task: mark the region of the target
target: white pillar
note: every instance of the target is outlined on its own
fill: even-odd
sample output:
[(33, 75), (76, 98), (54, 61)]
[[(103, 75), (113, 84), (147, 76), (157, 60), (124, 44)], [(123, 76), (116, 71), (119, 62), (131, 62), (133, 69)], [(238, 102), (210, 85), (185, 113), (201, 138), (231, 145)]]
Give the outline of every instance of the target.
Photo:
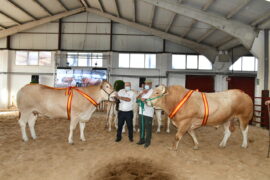
[(9, 98), (9, 87), (8, 73), (7, 75), (8, 69), (8, 50), (3, 50), (1, 51), (0, 52), (0, 107), (1, 109), (8, 108)]

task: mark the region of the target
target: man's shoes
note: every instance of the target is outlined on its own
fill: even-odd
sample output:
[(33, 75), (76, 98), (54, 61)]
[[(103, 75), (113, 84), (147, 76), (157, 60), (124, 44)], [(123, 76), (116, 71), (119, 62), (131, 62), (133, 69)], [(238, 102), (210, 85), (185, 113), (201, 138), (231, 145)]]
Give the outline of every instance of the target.
[(142, 145), (146, 143), (142, 140), (138, 141), (140, 142), (137, 142), (138, 145)]
[(122, 139), (118, 138), (114, 141), (116, 142), (120, 142), (121, 140)]
[(146, 143), (145, 143), (144, 146), (144, 148), (147, 148), (151, 145)]
[(130, 142), (133, 142), (133, 139), (129, 139)]

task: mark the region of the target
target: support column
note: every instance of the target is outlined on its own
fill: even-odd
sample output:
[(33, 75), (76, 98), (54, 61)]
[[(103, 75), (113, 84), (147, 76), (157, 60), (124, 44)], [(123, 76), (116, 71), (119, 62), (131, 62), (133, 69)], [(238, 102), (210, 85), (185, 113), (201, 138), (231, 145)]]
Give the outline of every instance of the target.
[(264, 68), (264, 90), (268, 90), (269, 86), (268, 84), (269, 76), (269, 31), (270, 30), (266, 29), (264, 31), (264, 64), (265, 62), (264, 66), (265, 70)]
[(8, 73), (7, 75), (8, 69), (8, 50), (3, 50), (1, 51), (0, 52), (0, 109), (3, 109), (8, 108), (9, 102), (9, 92)]

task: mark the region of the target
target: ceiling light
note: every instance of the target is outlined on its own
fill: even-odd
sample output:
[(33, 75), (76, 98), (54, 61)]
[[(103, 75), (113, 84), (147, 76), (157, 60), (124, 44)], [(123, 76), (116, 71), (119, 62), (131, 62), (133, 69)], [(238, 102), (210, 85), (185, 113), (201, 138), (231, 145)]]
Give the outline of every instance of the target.
[(264, 1), (270, 2), (270, 0), (266, 0)]

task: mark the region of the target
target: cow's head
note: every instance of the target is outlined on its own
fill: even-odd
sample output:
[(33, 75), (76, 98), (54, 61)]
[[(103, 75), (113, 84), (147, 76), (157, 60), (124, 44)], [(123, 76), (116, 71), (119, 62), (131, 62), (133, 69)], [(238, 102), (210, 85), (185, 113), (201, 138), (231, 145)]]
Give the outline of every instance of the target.
[(149, 98), (147, 100), (147, 105), (152, 106), (156, 108), (160, 108), (159, 105), (160, 100), (166, 95), (167, 95), (167, 87), (165, 85), (161, 85), (157, 87), (153, 90), (153, 92)]
[(102, 100), (106, 100), (113, 101), (115, 100), (116, 93), (114, 89), (110, 83), (106, 81), (103, 81), (100, 85), (102, 97)]

